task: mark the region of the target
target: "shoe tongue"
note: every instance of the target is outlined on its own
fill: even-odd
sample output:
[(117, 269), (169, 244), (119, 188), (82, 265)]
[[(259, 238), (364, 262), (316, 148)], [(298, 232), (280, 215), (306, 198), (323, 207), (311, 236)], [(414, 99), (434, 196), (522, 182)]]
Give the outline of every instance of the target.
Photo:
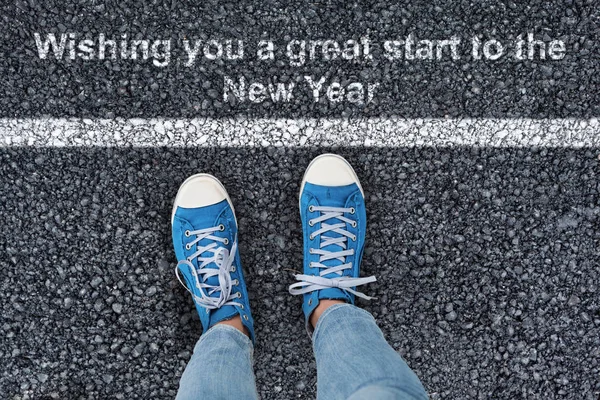
[[(221, 321), (229, 319), (239, 313), (234, 306), (226, 305), (217, 309), (211, 310), (209, 323), (209, 327)], [(206, 283), (212, 286), (219, 286), (219, 280), (218, 276), (213, 276), (207, 279), (205, 283)], [(205, 269), (219, 269), (218, 265), (214, 262), (212, 262), (203, 268)], [(204, 246), (209, 245), (212, 241), (204, 239), (199, 242), (199, 246)], [(210, 251), (206, 251), (201, 254), (201, 257), (212, 257), (214, 254)], [(217, 298), (221, 295), (221, 291), (210, 294), (210, 297)], [(225, 258), (229, 256), (229, 252), (223, 252), (220, 256)], [(218, 242), (218, 247), (222, 246), (222, 244)], [(210, 250), (217, 250), (214, 248)]]
[(326, 288), (328, 289), (323, 289), (319, 290), (318, 297), (320, 299), (339, 299), (352, 302), (352, 298), (351, 295), (338, 288)]
[[(229, 206), (226, 199), (218, 203), (208, 206), (203, 207), (203, 212), (199, 213), (196, 209), (179, 208), (178, 213), (181, 217), (187, 220), (196, 229), (203, 229), (219, 225), (218, 216), (222, 214), (223, 210)], [(213, 256), (213, 251), (216, 251), (219, 247), (223, 247), (223, 243), (216, 242), (217, 246), (200, 254), (200, 258), (208, 258)], [(219, 281), (218, 276), (211, 276), (205, 283), (214, 286), (219, 286)], [(203, 239), (194, 246), (205, 247), (215, 242), (208, 239)], [(218, 269), (218, 267), (213, 261), (211, 263), (203, 267), (203, 269)], [(220, 290), (212, 294), (205, 293), (214, 298), (218, 298), (220, 294)], [(202, 263), (196, 258), (192, 263), (197, 267)], [(222, 236), (221, 232), (217, 231), (211, 234), (214, 236)], [(232, 306), (225, 306), (220, 309), (231, 308), (235, 310)], [(212, 315), (215, 315), (214, 310)]]
[[(338, 266), (347, 263), (347, 261), (342, 262), (336, 258), (334, 259), (330, 259), (322, 262), (322, 264), (328, 267), (328, 268)], [(329, 245), (322, 248), (324, 250), (332, 252), (337, 252), (345, 250), (337, 245)], [(339, 237), (343, 235), (341, 235), (332, 231), (328, 231), (325, 235), (329, 237)], [(325, 278), (333, 278), (342, 276), (337, 272), (324, 275)], [(341, 271), (345, 275), (350, 275), (352, 271), (348, 270)], [(347, 246), (347, 240), (346, 243)]]
[[(345, 208), (347, 203), (348, 197), (352, 194), (356, 192), (357, 188), (356, 184), (337, 187), (319, 187), (320, 191), (319, 202), (321, 206), (330, 207), (338, 207)], [(343, 263), (337, 259), (330, 259), (321, 263), (329, 267), (334, 267), (346, 263), (347, 261)], [(336, 244), (334, 245), (329, 245), (321, 249), (332, 252), (338, 252), (344, 250), (343, 248)], [(337, 238), (345, 236), (333, 231), (328, 231), (322, 235), (333, 238)], [(342, 222), (340, 220), (332, 218), (323, 222), (331, 225)], [(337, 273), (331, 273), (324, 276), (326, 278), (333, 278), (341, 276)], [(345, 270), (343, 275), (352, 275), (352, 270)], [(346, 249), (348, 249), (349, 241), (350, 239), (346, 237)], [(346, 230), (348, 226), (344, 226), (342, 229)], [(318, 229), (322, 228), (320, 224), (317, 228)]]
[[(222, 246), (222, 243), (216, 242), (218, 247), (214, 247), (209, 250), (203, 252), (196, 260), (198, 266), (202, 264), (202, 261), (198, 258), (210, 258), (214, 257), (213, 251), (218, 251), (218, 248)], [(205, 283), (212, 286), (219, 286), (219, 278), (217, 274), (208, 278)], [(207, 239), (203, 239), (196, 244), (200, 247), (208, 246), (215, 242)], [(219, 268), (215, 262), (211, 262), (203, 267), (203, 270), (212, 269), (218, 270)], [(218, 298), (220, 294), (220, 291), (210, 294), (209, 293), (205, 293), (211, 297)], [(221, 254), (222, 255), (218, 257), (224, 257), (225, 253), (220, 249)]]

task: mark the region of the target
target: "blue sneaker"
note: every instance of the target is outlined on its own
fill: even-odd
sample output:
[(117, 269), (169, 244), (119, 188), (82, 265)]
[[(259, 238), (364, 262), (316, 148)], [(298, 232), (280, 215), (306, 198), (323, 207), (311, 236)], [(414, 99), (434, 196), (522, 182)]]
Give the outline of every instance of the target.
[(307, 168), (301, 185), (300, 196), (300, 211), (303, 229), (304, 253), (304, 263), (303, 274), (295, 275), (297, 282), (290, 286), (289, 290), (292, 295), (303, 294), (303, 309), (306, 319), (307, 328), (311, 331), (309, 317), (322, 299), (339, 299), (354, 305), (355, 296), (369, 300), (373, 298), (355, 290), (358, 286), (376, 281), (375, 276), (359, 278), (360, 264), (363, 252), (366, 228), (366, 216), (364, 194), (357, 176), (349, 163), (342, 157), (331, 154), (324, 154), (314, 159)]
[(240, 315), (242, 323), (247, 329), (254, 343), (253, 319), (251, 315), (246, 287), (243, 276), (237, 243), (237, 224), (233, 207), (225, 188), (215, 177), (207, 174), (197, 174), (189, 178), (181, 185), (175, 200), (172, 215), (172, 236), (175, 253), (179, 262), (176, 268), (176, 274), (181, 283), (180, 272), (185, 281), (184, 287), (191, 293), (203, 327), (205, 332), (218, 322)]

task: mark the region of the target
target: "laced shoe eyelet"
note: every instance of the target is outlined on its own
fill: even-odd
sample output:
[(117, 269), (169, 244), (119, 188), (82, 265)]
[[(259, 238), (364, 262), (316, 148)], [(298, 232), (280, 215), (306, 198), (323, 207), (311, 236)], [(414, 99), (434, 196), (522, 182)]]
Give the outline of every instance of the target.
[(188, 230), (186, 230), (184, 234), (185, 234), (186, 237), (190, 237), (190, 231)]
[(248, 316), (245, 314), (244, 313), (243, 318), (247, 321), (248, 320)]
[(236, 272), (236, 268), (235, 265), (232, 265), (231, 268), (231, 272)]
[(315, 211), (315, 207), (313, 206), (308, 206), (308, 210), (309, 212), (313, 212)]
[(355, 242), (357, 238), (358, 237), (354, 236), (352, 237), (352, 241), (354, 241)]
[(186, 250), (190, 250), (191, 248), (190, 244), (186, 244), (185, 247)]
[(308, 224), (310, 225), (308, 226), (312, 226), (310, 227), (314, 226), (314, 224), (313, 220), (309, 220)]
[(236, 296), (237, 298), (241, 298), (242, 297), (241, 292), (237, 292)]
[(353, 221), (351, 225), (352, 227), (356, 228), (357, 226), (357, 222), (355, 221)]
[(313, 240), (314, 238), (314, 236), (313, 235), (309, 235), (309, 240)]
[(233, 282), (233, 285), (236, 286), (239, 284), (239, 280), (237, 279), (236, 278)]
[(315, 253), (314, 252), (312, 248), (309, 248), (309, 253), (311, 254)]
[(352, 207), (350, 209), (350, 214), (355, 214), (355, 209), (356, 208)]
[(226, 245), (230, 244), (229, 243), (229, 239), (225, 238), (224, 242), (222, 242)]
[(222, 224), (219, 225), (219, 230), (222, 231), (224, 231), (225, 230), (225, 226)]
[(243, 310), (244, 310), (244, 305), (242, 305), (244, 304), (240, 305), (240, 309)]
[(210, 312), (210, 311), (207, 307), (206, 309), (206, 313), (209, 314)]
[(313, 301), (311, 297), (308, 301), (308, 304), (309, 306), (312, 305)]

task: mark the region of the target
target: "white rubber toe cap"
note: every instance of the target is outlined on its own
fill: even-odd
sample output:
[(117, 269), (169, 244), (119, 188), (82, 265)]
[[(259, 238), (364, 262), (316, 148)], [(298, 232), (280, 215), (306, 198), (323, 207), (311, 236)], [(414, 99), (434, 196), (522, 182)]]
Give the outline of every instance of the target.
[(352, 167), (343, 157), (333, 154), (324, 154), (315, 158), (308, 167), (305, 173), (302, 184), (301, 192), (306, 182), (313, 184), (325, 186), (344, 186), (356, 183), (364, 195), (363, 191), (358, 178)]
[(210, 174), (196, 174), (186, 179), (179, 189), (175, 199), (172, 214), (172, 222), (174, 217), (177, 207), (190, 208), (196, 208), (203, 207), (215, 204), (227, 199), (230, 205), (232, 205), (227, 192), (219, 180)]

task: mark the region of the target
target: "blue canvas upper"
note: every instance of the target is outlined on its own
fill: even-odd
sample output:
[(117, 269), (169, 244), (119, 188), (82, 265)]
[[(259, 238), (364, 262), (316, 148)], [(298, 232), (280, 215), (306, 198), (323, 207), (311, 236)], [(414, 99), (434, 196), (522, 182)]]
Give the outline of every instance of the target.
[[(341, 276), (357, 278), (359, 274), (364, 245), (366, 228), (366, 214), (364, 198), (360, 189), (356, 183), (344, 186), (323, 186), (306, 182), (300, 196), (300, 211), (303, 229), (304, 255), (303, 274), (319, 276), (321, 269), (311, 267), (311, 262), (319, 262), (320, 255), (310, 253), (310, 248), (320, 248), (321, 235), (317, 235), (311, 239), (311, 235), (322, 227), (322, 222), (315, 223), (312, 227), (308, 224), (310, 220), (318, 217), (322, 214), (317, 211), (310, 212), (310, 206), (340, 207), (348, 209), (353, 208), (355, 213), (345, 212), (343, 216), (356, 222), (356, 227), (347, 222), (344, 229), (354, 235), (356, 240), (350, 238), (346, 240), (347, 249), (354, 249), (354, 254), (345, 257), (345, 263), (352, 263), (352, 268), (343, 270)], [(307, 321), (321, 299), (339, 299), (354, 304), (355, 295), (342, 288), (333, 287), (314, 291), (303, 294), (303, 310)], [(333, 267), (343, 263), (338, 259), (331, 259), (321, 262), (328, 267)], [(334, 252), (341, 250), (340, 246), (334, 244), (321, 249)], [(324, 278), (335, 278), (340, 276), (337, 272), (323, 275)], [(340, 237), (341, 235), (331, 230), (326, 236), (333, 237)], [(333, 221), (327, 221), (330, 225)]]
[[(204, 207), (194, 208), (176, 207), (172, 227), (172, 236), (175, 254), (179, 261), (187, 259), (196, 268), (196, 272), (200, 273), (198, 258), (188, 258), (194, 254), (198, 248), (209, 245), (212, 241), (208, 239), (202, 239), (187, 250), (185, 246), (197, 237), (186, 237), (186, 231), (195, 231), (223, 225), (224, 229), (216, 231), (213, 235), (222, 238), (228, 238), (228, 243), (217, 242), (217, 246), (224, 247), (230, 252), (237, 241), (237, 225), (234, 212), (226, 199), (218, 203)], [(232, 293), (241, 293), (241, 297), (236, 299), (236, 303), (241, 303), (243, 307), (231, 305), (224, 305), (216, 309), (209, 309), (193, 299), (205, 332), (216, 323), (229, 319), (239, 314), (243, 324), (247, 329), (253, 342), (255, 341), (254, 334), (253, 321), (248, 300), (247, 291), (243, 275), (239, 253), (236, 246), (233, 264), (235, 270), (230, 272), (231, 280), (237, 280), (237, 285), (232, 285)], [(202, 289), (197, 287), (195, 278), (188, 265), (179, 263), (178, 268), (188, 288), (194, 296), (202, 297)], [(219, 276), (210, 276), (205, 283), (215, 286), (219, 286)], [(211, 263), (203, 268), (220, 269), (215, 263)], [(203, 293), (208, 296), (218, 298), (218, 293)], [(209, 257), (208, 252), (203, 252), (199, 257)]]

